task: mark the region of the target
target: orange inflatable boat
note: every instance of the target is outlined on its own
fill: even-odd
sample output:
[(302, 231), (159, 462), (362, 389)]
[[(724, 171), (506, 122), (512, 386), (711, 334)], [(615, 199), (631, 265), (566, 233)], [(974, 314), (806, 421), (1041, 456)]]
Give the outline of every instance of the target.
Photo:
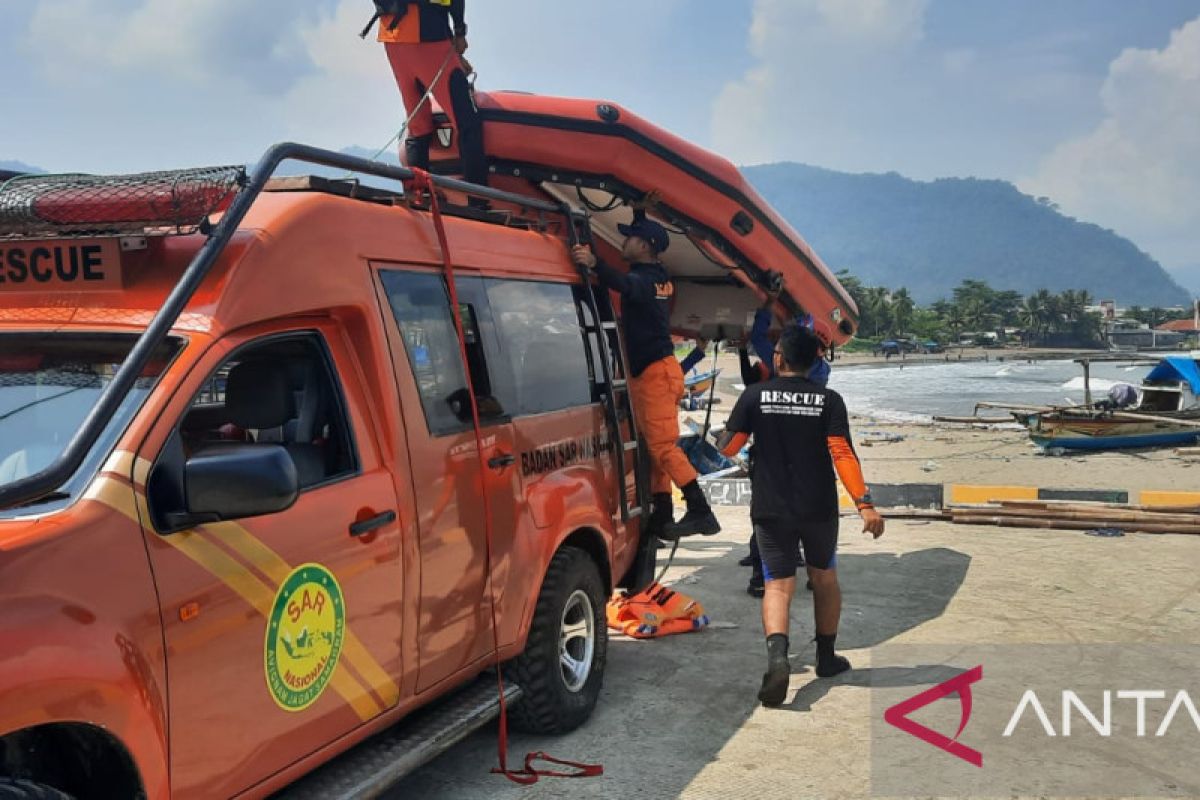
[[(785, 289), (775, 310), (776, 325), (804, 312), (811, 314), (817, 331), (834, 344), (843, 344), (855, 334), (858, 312), (853, 300), (807, 243), (757, 193), (732, 163), (684, 140), (613, 103), (495, 91), (475, 96), (485, 125), (485, 141), (493, 186), (544, 199), (549, 197), (590, 211), (601, 254), (620, 264), (616, 250), (622, 240), (615, 226), (630, 219), (627, 203), (657, 189), (661, 202), (649, 212), (670, 230), (672, 242), (662, 260), (677, 282), (672, 324), (677, 334), (715, 336), (719, 327), (731, 338), (747, 328), (775, 273), (783, 275)], [(456, 141), (444, 121), (431, 156), (436, 172), (458, 172)]]

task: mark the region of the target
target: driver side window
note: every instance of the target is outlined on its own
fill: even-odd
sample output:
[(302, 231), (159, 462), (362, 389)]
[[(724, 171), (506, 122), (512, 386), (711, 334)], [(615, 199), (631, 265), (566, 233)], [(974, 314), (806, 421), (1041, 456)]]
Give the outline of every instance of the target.
[(185, 412), (154, 468), (147, 487), (152, 512), (159, 530), (176, 528), (174, 521), (186, 518), (187, 500), (184, 471), (189, 459), (201, 454), (212, 455), (235, 448), (281, 446), (294, 464), (301, 492), (358, 472), (358, 466), (342, 394), (324, 343), (316, 332), (276, 336), (241, 348), (210, 375)]

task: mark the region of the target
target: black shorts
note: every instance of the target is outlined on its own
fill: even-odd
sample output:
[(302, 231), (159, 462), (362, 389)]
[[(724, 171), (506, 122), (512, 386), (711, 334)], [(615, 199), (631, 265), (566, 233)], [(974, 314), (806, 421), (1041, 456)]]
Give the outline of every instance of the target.
[(804, 557), (807, 565), (817, 569), (831, 569), (836, 567), (836, 554), (838, 538), (839, 521), (836, 517), (828, 521), (812, 522), (801, 522), (778, 519), (754, 521), (754, 528), (763, 567), (764, 580), (788, 579), (796, 574), (798, 549), (802, 544)]

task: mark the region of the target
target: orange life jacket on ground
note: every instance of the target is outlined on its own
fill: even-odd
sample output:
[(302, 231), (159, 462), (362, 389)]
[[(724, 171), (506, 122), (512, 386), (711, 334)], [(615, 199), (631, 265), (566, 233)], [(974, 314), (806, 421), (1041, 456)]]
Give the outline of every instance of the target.
[(644, 639), (691, 632), (701, 630), (709, 624), (709, 618), (700, 604), (691, 598), (656, 583), (651, 583), (646, 589), (633, 595), (622, 593), (615, 595), (607, 605), (607, 622), (609, 627), (634, 638)]

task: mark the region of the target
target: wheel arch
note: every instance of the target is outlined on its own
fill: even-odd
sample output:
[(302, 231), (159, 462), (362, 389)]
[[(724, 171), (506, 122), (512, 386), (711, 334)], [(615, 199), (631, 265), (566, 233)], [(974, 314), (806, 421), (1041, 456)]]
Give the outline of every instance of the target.
[(93, 724), (77, 722), (56, 722), (29, 727), (0, 736), (0, 777), (28, 780), (58, 789), (80, 800), (100, 800), (104, 798), (145, 798), (145, 791), (132, 754), (115, 735)]
[(611, 556), (608, 545), (603, 535), (596, 528), (586, 527), (580, 527), (571, 532), (556, 548), (555, 553), (566, 547), (574, 547), (587, 553), (595, 563), (600, 572), (606, 591), (611, 594), (613, 587), (613, 581)]

